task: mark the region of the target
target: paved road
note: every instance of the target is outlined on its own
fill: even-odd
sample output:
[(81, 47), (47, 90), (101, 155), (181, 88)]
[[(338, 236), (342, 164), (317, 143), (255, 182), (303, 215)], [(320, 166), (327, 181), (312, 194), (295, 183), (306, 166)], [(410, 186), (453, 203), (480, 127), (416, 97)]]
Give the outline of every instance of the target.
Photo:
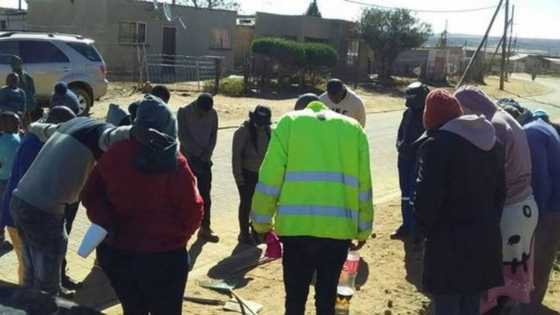
[[(398, 193), (398, 185), (396, 167), (396, 152), (395, 148), (396, 136), (396, 129), (402, 115), (401, 111), (377, 114), (368, 116), (367, 127), (367, 131), (370, 141), (370, 148), (372, 159), (374, 189), (374, 193), (377, 199), (384, 198), (389, 198)], [(213, 185), (213, 194), (215, 201), (213, 204), (213, 212), (218, 213), (222, 211), (235, 211), (238, 200), (236, 187), (231, 170), (231, 146), (234, 130), (220, 130), (217, 147), (215, 152), (213, 174), (214, 174)]]
[[(550, 115), (552, 119), (556, 121), (560, 121), (560, 78), (544, 77), (538, 77), (536, 82), (544, 85), (550, 88), (553, 92), (542, 96), (532, 97), (517, 100), (524, 105), (532, 109), (543, 109), (547, 111)], [(530, 75), (516, 74), (513, 76), (517, 79), (520, 79), (528, 81), (530, 80)]]
[[(374, 193), (376, 202), (382, 202), (399, 195), (396, 160), (397, 156), (395, 148), (396, 132), (403, 112), (392, 112), (368, 115), (366, 131), (370, 140), (370, 147), (372, 160)], [(234, 130), (224, 130), (219, 133), (218, 145), (216, 149), (214, 172), (214, 193), (216, 201), (213, 207), (215, 212), (226, 211), (235, 211), (237, 200), (235, 184), (231, 172), (231, 143)], [(554, 92), (546, 95), (527, 99), (518, 99), (522, 104), (532, 109), (543, 109), (549, 112), (552, 119), (560, 122), (560, 79), (554, 78), (537, 78), (538, 82), (551, 88)], [(530, 80), (529, 75), (515, 75), (516, 79)], [(548, 105), (543, 103), (559, 105)]]

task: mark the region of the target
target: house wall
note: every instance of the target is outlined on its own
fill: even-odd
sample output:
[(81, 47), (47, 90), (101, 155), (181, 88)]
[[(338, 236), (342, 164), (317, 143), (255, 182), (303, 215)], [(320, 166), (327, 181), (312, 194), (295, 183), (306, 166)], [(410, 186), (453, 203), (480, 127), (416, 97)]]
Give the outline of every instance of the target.
[(236, 21), (236, 11), (198, 9), (181, 6), (172, 7), (173, 16), (182, 18), (186, 25), (184, 30), (178, 21), (168, 22), (164, 15), (161, 4), (157, 11), (151, 2), (128, 0), (76, 0), (72, 2), (65, 0), (45, 0), (29, 2), (29, 16), (28, 20), (30, 29), (41, 31), (77, 33), (94, 39), (108, 66), (109, 72), (115, 74), (135, 74), (138, 70), (138, 56), (142, 51), (137, 44), (127, 44), (119, 43), (119, 22), (141, 22), (146, 23), (146, 43), (145, 48), (147, 54), (161, 54), (163, 47), (163, 27), (174, 27), (176, 31), (176, 54), (191, 56), (219, 56), (224, 58), (223, 70), (230, 71), (233, 67), (233, 49), (214, 49), (210, 47), (211, 35), (213, 30), (225, 30), (229, 35), (230, 44), (235, 41), (234, 32)]
[(9, 9), (0, 9), (0, 31), (19, 31), (26, 30), (26, 13), (20, 11)]

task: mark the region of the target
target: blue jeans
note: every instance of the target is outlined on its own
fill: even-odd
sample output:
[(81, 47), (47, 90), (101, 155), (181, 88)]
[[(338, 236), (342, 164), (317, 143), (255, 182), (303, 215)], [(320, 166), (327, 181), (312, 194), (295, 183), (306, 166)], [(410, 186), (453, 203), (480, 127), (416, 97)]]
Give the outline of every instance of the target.
[(451, 294), (449, 295), (435, 295), (432, 297), (433, 315), (480, 315), (480, 304), (481, 294), (463, 295), (459, 295)]
[(401, 209), (403, 222), (402, 227), (405, 231), (412, 234), (415, 232), (416, 224), (414, 213), (414, 197), (415, 193), (417, 172), (416, 171), (416, 161), (413, 159), (408, 159), (399, 157), (398, 161), (399, 181), (401, 192)]
[(67, 244), (68, 240), (64, 225), (65, 220), (63, 212), (59, 215), (40, 210), (13, 196), (10, 207), (15, 224), (23, 243), (22, 250), (22, 257), (24, 268), (23, 286), (30, 289), (43, 291), (52, 295), (59, 295), (60, 289), (62, 264), (67, 248)]

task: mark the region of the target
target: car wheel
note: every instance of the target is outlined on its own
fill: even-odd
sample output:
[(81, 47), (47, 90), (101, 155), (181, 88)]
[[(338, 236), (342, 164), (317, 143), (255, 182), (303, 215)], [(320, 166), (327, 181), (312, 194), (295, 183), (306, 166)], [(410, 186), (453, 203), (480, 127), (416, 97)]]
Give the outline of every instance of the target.
[(92, 105), (93, 105), (93, 98), (88, 91), (80, 87), (71, 87), (71, 90), (75, 93), (78, 98), (79, 102), (79, 107), (80, 111), (79, 116), (85, 116), (89, 115), (90, 110)]

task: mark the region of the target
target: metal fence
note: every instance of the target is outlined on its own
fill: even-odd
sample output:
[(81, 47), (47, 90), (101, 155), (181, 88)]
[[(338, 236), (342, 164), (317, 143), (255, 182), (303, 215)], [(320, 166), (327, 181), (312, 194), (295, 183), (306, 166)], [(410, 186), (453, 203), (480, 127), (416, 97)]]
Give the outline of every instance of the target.
[(144, 67), (145, 80), (153, 83), (162, 84), (187, 83), (197, 85), (199, 91), (204, 81), (213, 81), (221, 75), (221, 65), (222, 59), (217, 57), (200, 57), (177, 55), (153, 54), (145, 56)]

